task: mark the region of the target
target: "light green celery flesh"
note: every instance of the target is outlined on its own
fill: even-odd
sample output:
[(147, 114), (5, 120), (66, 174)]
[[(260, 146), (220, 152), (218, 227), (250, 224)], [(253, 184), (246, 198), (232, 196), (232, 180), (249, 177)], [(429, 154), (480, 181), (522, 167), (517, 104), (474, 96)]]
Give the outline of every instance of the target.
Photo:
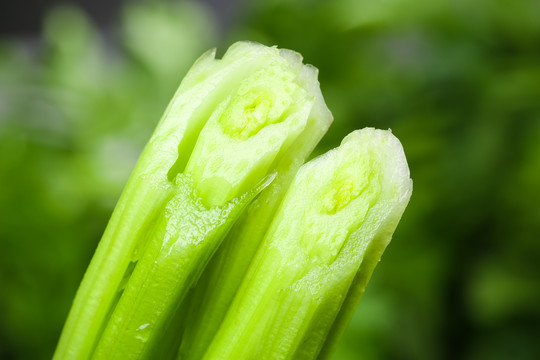
[[(54, 355), (55, 359), (89, 359), (117, 301), (126, 272), (131, 263), (136, 262), (145, 247), (145, 241), (153, 220), (165, 205), (165, 200), (176, 191), (174, 181), (176, 174), (183, 172), (201, 130), (216, 108), (234, 92), (248, 75), (255, 71), (271, 66), (278, 50), (250, 43), (238, 43), (230, 47), (222, 60), (214, 59), (215, 52), (209, 52), (201, 57), (186, 76), (145, 149), (120, 199), (78, 291)], [(265, 176), (251, 176), (248, 172), (239, 180), (254, 186)], [(229, 193), (224, 202), (238, 196), (240, 191)]]
[[(261, 246), (204, 358), (208, 360), (252, 358), (265, 359), (316, 359), (323, 346), (347, 297), (347, 307), (358, 298), (349, 294), (362, 292), (369, 277), (364, 271), (371, 272), (391, 237), (411, 194), (412, 186), (405, 157), (399, 141), (387, 131), (365, 129), (354, 132), (345, 138), (340, 147), (308, 163), (301, 168), (286, 195)], [(366, 280), (353, 283), (355, 278)]]
[(158, 215), (147, 245), (133, 272), (104, 332), (93, 356), (94, 359), (122, 359), (151, 358), (156, 346), (164, 336), (172, 316), (188, 290), (197, 279), (222, 238), (247, 204), (267, 185), (268, 181), (239, 198), (234, 199), (220, 207), (206, 208), (194, 188), (192, 180), (188, 175), (181, 174), (177, 176), (176, 192), (168, 202), (163, 212)]
[(237, 91), (219, 106), (209, 119), (198, 140), (191, 157), (186, 167), (186, 171), (192, 174), (198, 190), (210, 207), (249, 189), (262, 177), (275, 162), (278, 154), (283, 153), (305, 128), (313, 102), (304, 89), (296, 84), (297, 73), (290, 69), (286, 60), (277, 55), (267, 67), (255, 71), (242, 81)]
[[(276, 48), (276, 57), (262, 69), (255, 71), (242, 81), (236, 90), (216, 108), (203, 128), (185, 169), (185, 173), (192, 177), (194, 190), (200, 198), (201, 206), (211, 209), (252, 188), (269, 172), (276, 171), (272, 166), (305, 128), (313, 100), (294, 81), (297, 74), (289, 69), (287, 61), (277, 55)], [(150, 358), (156, 342), (163, 336), (163, 329), (169, 326), (167, 321), (172, 315), (188, 289), (198, 277), (207, 261), (219, 245), (225, 233), (221, 232), (221, 237), (200, 238), (196, 247), (184, 242), (186, 234), (179, 235), (178, 251), (173, 254), (165, 247), (152, 252), (150, 247), (145, 250), (145, 258), (148, 253), (150, 261), (139, 262), (109, 322), (96, 351), (95, 359), (126, 358)], [(198, 218), (204, 218), (193, 209), (173, 209), (186, 224), (176, 225), (198, 230)], [(144, 325), (145, 337), (139, 333), (134, 338), (135, 330)], [(140, 290), (146, 282), (153, 285), (147, 292)], [(194, 263), (185, 264), (184, 256)], [(167, 296), (167, 288), (175, 295)], [(137, 280), (144, 276), (144, 282)], [(176, 187), (186, 187), (184, 183)], [(183, 277), (189, 276), (189, 282)]]
[(296, 80), (316, 100), (311, 110), (306, 127), (277, 165), (277, 177), (248, 208), (246, 212), (233, 228), (209, 264), (191, 295), (190, 306), (186, 311), (187, 315), (186, 327), (178, 357), (185, 360), (196, 360), (201, 358), (216, 332), (253, 257), (282, 198), (298, 169), (324, 134), (332, 121), (332, 116), (324, 103), (317, 79), (317, 70), (310, 66), (303, 65), (300, 55), (291, 51), (282, 50), (281, 53), (300, 74)]

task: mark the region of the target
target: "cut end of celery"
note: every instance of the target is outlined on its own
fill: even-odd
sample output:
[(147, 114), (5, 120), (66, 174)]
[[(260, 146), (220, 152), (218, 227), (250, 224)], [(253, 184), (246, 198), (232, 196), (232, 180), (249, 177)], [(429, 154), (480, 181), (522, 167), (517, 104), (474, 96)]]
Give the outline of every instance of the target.
[[(379, 219), (389, 215), (393, 207), (408, 201), (412, 188), (407, 162), (400, 141), (389, 131), (368, 128), (352, 132), (342, 142), (340, 146), (304, 165), (299, 172), (284, 202), (286, 207), (282, 213), (288, 213), (288, 218), (293, 219), (282, 223), (287, 224), (293, 221), (297, 224), (286, 229), (282, 226), (276, 225), (275, 231), (284, 233), (276, 237), (283, 252), (291, 251), (296, 254), (290, 258), (309, 264), (317, 263), (329, 265), (335, 260), (354, 233), (361, 229), (364, 233), (376, 226), (372, 219)], [(310, 229), (300, 233), (298, 229)]]
[(192, 174), (197, 189), (208, 206), (220, 205), (252, 187), (287, 150), (296, 140), (306, 127), (315, 101), (311, 89), (307, 88), (300, 57), (294, 60), (298, 63), (292, 63), (292, 59), (281, 56), (281, 52), (276, 48), (269, 48), (249, 43), (242, 43), (229, 50), (223, 59), (228, 59), (230, 51), (236, 52), (250, 48), (254, 51), (260, 51), (261, 64), (244, 78), (240, 82), (217, 107), (202, 130), (185, 170)]

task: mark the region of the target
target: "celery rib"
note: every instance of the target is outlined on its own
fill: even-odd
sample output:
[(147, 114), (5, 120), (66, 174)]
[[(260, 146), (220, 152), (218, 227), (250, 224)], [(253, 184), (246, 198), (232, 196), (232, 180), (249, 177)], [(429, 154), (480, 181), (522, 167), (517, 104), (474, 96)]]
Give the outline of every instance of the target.
[(206, 208), (195, 192), (192, 181), (187, 175), (179, 175), (177, 179), (177, 191), (168, 202), (163, 212), (159, 215), (143, 255), (139, 260), (96, 348), (93, 359), (116, 359), (151, 358), (171, 321), (170, 314), (175, 312), (188, 290), (198, 278), (226, 232), (245, 207), (273, 178), (270, 178), (261, 185), (238, 198), (232, 200), (221, 207)]
[(314, 100), (305, 128), (284, 155), (276, 166), (277, 176), (273, 182), (248, 208), (245, 215), (234, 225), (231, 231), (210, 262), (190, 297), (190, 305), (187, 311), (186, 328), (189, 330), (184, 333), (179, 353), (179, 360), (200, 360), (215, 335), (258, 247), (286, 191), (294, 176), (329, 127), (333, 119), (323, 99), (317, 79), (317, 69), (311, 66), (302, 64), (302, 57), (297, 52), (281, 49), (280, 54), (298, 74), (296, 81)]
[[(217, 333), (203, 358), (208, 360), (249, 358), (272, 359), (316, 359), (348, 295), (363, 290), (374, 266), (388, 243), (411, 194), (412, 186), (406, 161), (399, 141), (387, 131), (365, 129), (354, 132), (345, 138), (340, 147), (304, 165), (299, 171), (269, 229)], [(355, 288), (351, 289), (354, 279), (359, 276), (365, 281), (355, 282)], [(360, 299), (353, 295), (348, 301), (355, 304)]]
[[(231, 212), (225, 226), (215, 224), (216, 234), (209, 237), (207, 248), (194, 250), (187, 247), (180, 251), (184, 255), (153, 273), (151, 265), (160, 255), (152, 250), (159, 242), (159, 225), (166, 213), (171, 211), (171, 203), (182, 191), (182, 187), (188, 188), (206, 210), (214, 211), (244, 194), (250, 194), (268, 174), (289, 169), (282, 163), (288, 151), (295, 152), (292, 145), (303, 141), (310, 144), (297, 146), (301, 152), (313, 147), (328, 126), (323, 123), (314, 124), (309, 117), (314, 99), (302, 86), (298, 67), (291, 66), (288, 58), (280, 55), (280, 50), (253, 43), (239, 42), (230, 47), (222, 59), (215, 59), (215, 51), (210, 51), (199, 59), (184, 79), (144, 151), (122, 195), (82, 282), (63, 330), (54, 359), (127, 358), (151, 357), (159, 336), (168, 320), (160, 314), (171, 313), (192, 285), (238, 215), (236, 211)], [(170, 283), (174, 295), (164, 296), (157, 305), (150, 300), (159, 298), (155, 291), (144, 291), (146, 282), (164, 285)], [(185, 226), (192, 226), (195, 234), (200, 230), (194, 214), (177, 209)], [(199, 260), (184, 268), (177, 268), (187, 258)], [(175, 270), (181, 271), (172, 285), (169, 280)], [(303, 133), (316, 133), (311, 139), (300, 140)], [(177, 180), (185, 178), (193, 179), (192, 186)], [(139, 333), (133, 333), (133, 326), (138, 324)], [(145, 316), (151, 321), (139, 324)], [(306, 127), (322, 126), (315, 131)], [(248, 203), (239, 203), (237, 208), (242, 208)]]

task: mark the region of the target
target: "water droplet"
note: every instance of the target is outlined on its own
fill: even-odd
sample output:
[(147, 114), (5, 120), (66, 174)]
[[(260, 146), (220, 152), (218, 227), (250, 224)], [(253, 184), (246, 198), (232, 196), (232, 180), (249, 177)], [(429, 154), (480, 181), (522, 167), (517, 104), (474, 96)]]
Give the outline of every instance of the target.
[(151, 324), (147, 323), (145, 324), (144, 324), (137, 328), (136, 331), (138, 331), (143, 330)]

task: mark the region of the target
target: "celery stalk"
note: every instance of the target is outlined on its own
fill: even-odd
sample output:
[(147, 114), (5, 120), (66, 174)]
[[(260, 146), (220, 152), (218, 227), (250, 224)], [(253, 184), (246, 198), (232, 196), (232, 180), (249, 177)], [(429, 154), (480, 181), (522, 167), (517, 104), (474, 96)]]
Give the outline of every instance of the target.
[[(291, 65), (289, 59), (278, 50), (253, 43), (242, 42), (232, 45), (221, 60), (215, 59), (215, 51), (210, 51), (199, 59), (184, 79), (143, 153), (119, 201), (80, 287), (65, 325), (54, 358), (58, 359), (119, 358), (151, 358), (169, 318), (194, 282), (242, 209), (269, 181), (261, 183), (269, 174), (276, 172), (280, 177), (282, 158), (295, 151), (296, 142), (309, 142), (312, 147), (320, 137), (318, 132), (308, 128), (321, 125), (309, 120), (315, 99), (303, 85), (299, 68)], [(305, 134), (313, 132), (318, 134), (307, 140)], [(322, 125), (323, 133), (328, 124)]]
[(276, 178), (247, 209), (246, 213), (235, 225), (207, 267), (191, 296), (189, 309), (187, 311), (186, 328), (179, 353), (180, 358), (184, 360), (195, 360), (201, 358), (216, 332), (264, 235), (282, 198), (294, 176), (325, 132), (332, 121), (332, 117), (324, 102), (317, 79), (317, 69), (311, 66), (302, 65), (302, 57), (297, 53), (281, 49), (281, 55), (288, 59), (291, 66), (299, 71), (299, 82), (315, 100), (309, 116), (307, 125), (294, 144), (294, 151), (288, 151), (277, 165), (278, 173)]
[(168, 202), (163, 213), (159, 214), (144, 253), (139, 260), (98, 343), (92, 359), (118, 359), (153, 358), (154, 351), (159, 351), (160, 342), (166, 334), (171, 317), (189, 289), (197, 279), (223, 236), (234, 222), (244, 208), (272, 179), (255, 188), (248, 193), (225, 204), (208, 209), (194, 191), (193, 180), (188, 176), (182, 174), (177, 177), (177, 191)]
[(333, 329), (340, 328), (350, 314), (350, 308), (357, 303), (373, 270), (389, 241), (411, 195), (412, 185), (406, 160), (400, 142), (388, 131), (366, 129), (349, 134), (339, 147), (304, 165), (294, 179), (221, 325), (203, 358), (208, 359), (316, 359)]

